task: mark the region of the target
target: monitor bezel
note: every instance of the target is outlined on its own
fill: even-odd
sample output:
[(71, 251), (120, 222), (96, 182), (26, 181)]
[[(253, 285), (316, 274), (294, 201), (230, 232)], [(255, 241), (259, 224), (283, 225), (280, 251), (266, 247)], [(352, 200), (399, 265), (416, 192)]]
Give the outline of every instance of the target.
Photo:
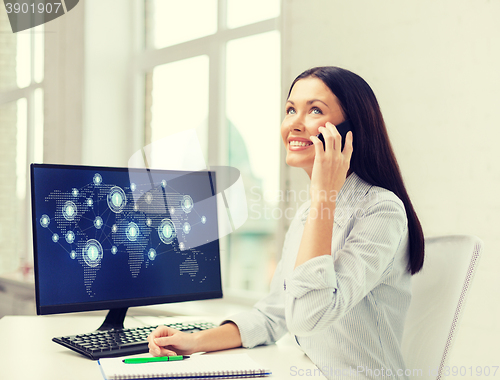
[[(146, 170), (153, 173), (166, 172), (180, 175), (192, 173), (197, 173), (194, 171), (187, 171), (141, 168), (112, 167), (100, 166), (72, 165), (54, 164), (43, 164), (31, 163), (30, 168), (32, 223), (34, 268), (35, 291), (36, 309), (37, 315), (59, 314), (77, 312), (93, 311), (163, 304), (212, 299), (219, 299), (223, 297), (222, 286), (222, 279), (219, 277), (220, 290), (215, 291), (162, 296), (101, 301), (92, 301), (81, 303), (70, 303), (42, 306), (40, 303), (40, 297), (38, 263), (37, 234), (36, 203), (34, 193), (35, 189), (34, 172), (36, 168), (46, 168), (78, 170), (115, 171), (128, 172), (132, 170), (141, 171)], [(211, 182), (213, 196), (217, 196), (216, 183), (216, 171), (205, 170), (200, 172), (208, 174)], [(221, 273), (220, 248), (219, 239), (215, 239), (219, 253), (219, 273)]]

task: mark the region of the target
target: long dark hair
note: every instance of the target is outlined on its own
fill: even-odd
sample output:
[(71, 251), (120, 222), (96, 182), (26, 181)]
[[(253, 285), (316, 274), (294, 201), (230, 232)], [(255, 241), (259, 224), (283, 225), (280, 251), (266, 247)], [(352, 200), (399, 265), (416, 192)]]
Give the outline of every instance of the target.
[(366, 182), (390, 190), (401, 199), (405, 207), (408, 221), (410, 256), (407, 268), (412, 275), (420, 271), (424, 261), (424, 237), (421, 225), (404, 185), (399, 166), (392, 148), (378, 102), (372, 90), (365, 80), (350, 71), (337, 67), (327, 66), (309, 69), (298, 76), (291, 85), (289, 95), (293, 87), (298, 80), (310, 77), (316, 77), (329, 87), (332, 92), (338, 99), (346, 119), (350, 119), (353, 131), (353, 152), (350, 165), (350, 169)]

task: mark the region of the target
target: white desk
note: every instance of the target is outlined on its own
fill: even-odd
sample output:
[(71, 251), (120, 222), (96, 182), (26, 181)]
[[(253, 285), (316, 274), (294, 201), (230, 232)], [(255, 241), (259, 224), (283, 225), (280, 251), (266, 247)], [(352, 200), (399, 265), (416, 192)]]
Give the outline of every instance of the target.
[[(0, 379), (33, 380), (68, 380), (103, 380), (97, 363), (73, 351), (51, 341), (53, 337), (91, 332), (100, 326), (103, 320), (101, 316), (7, 316), (0, 319)], [(324, 379), (306, 355), (298, 348), (294, 344), (291, 337), (287, 335), (274, 345), (257, 347), (253, 349), (245, 349), (241, 348), (212, 353), (208, 355), (240, 353), (245, 352), (258, 363), (271, 369), (275, 379), (297, 379), (290, 368), (295, 367), (292, 371), (305, 370), (315, 371), (316, 376), (307, 376), (308, 379)], [(172, 321), (201, 319), (214, 322), (220, 322), (212, 317), (203, 318), (185, 317), (180, 318), (150, 317), (127, 317), (124, 327), (136, 327), (144, 325), (155, 325)]]

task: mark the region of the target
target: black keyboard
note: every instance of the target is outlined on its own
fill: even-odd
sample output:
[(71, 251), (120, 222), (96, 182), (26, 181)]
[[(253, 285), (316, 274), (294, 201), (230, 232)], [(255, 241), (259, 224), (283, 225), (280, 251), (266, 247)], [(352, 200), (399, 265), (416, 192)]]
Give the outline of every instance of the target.
[[(145, 353), (149, 351), (147, 337), (157, 326), (146, 326), (137, 328), (97, 331), (86, 334), (58, 337), (51, 339), (55, 342), (86, 356), (93, 360), (101, 358)], [(166, 326), (185, 332), (194, 332), (216, 327), (213, 323), (205, 322), (198, 322), (196, 323), (179, 323), (167, 324)]]

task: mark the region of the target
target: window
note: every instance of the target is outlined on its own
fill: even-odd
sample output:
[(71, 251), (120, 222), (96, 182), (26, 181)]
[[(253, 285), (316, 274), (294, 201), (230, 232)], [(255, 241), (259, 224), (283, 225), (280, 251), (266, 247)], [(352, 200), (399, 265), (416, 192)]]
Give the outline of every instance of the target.
[(278, 206), (272, 202), (279, 190), (280, 104), (280, 69), (280, 40), (278, 30), (229, 41), (227, 45), (226, 64), (226, 110), (228, 141), (228, 164), (239, 169), (242, 173), (249, 209), (249, 218), (243, 226), (228, 237), (229, 247), (228, 263), (230, 268), (226, 281), (231, 288), (265, 292), (268, 288), (268, 281), (274, 271), (276, 252), (275, 236), (278, 228), (277, 220), (268, 212)]
[[(276, 236), (278, 229), (278, 218), (274, 218), (268, 211), (279, 206), (275, 198), (279, 188), (280, 112), (281, 108), (280, 63), (281, 38), (279, 28), (280, 0), (262, 0), (251, 2), (236, 0), (191, 0), (182, 2), (169, 0), (144, 0), (144, 46), (138, 53), (135, 64), (144, 87), (144, 145), (185, 129), (195, 129), (207, 164), (211, 166), (230, 165), (240, 170), (246, 193), (249, 217), (245, 224), (236, 231), (221, 240), (221, 251), (225, 292), (238, 294), (242, 291), (266, 292), (276, 263)], [(153, 155), (150, 166), (158, 165)]]
[(0, 153), (1, 157), (0, 166), (0, 273), (11, 272), (19, 268), (20, 262), (28, 262), (32, 260), (29, 254), (31, 246), (31, 236), (26, 236), (31, 230), (30, 202), (29, 197), (28, 164), (34, 161), (43, 161), (43, 110), (44, 42), (44, 25), (22, 32), (12, 33), (6, 12), (0, 12)]

